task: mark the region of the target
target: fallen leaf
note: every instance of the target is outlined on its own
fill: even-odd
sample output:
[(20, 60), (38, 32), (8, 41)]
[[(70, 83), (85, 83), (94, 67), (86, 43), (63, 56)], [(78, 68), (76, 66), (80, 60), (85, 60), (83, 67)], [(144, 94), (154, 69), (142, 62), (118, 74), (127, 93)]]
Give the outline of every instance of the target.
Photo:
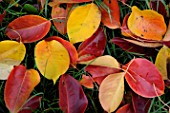
[(170, 69), (167, 68), (167, 64), (170, 63), (170, 48), (169, 48), (165, 46), (163, 46), (159, 51), (156, 58), (155, 65), (161, 73), (163, 79), (166, 80), (168, 79), (168, 70)]
[(123, 72), (119, 73), (113, 74), (107, 76), (102, 82), (99, 88), (99, 100), (104, 110), (108, 112), (112, 112), (116, 110), (120, 104), (123, 98), (124, 92), (124, 77), (125, 73)]
[(109, 28), (113, 29), (120, 28), (120, 11), (119, 7), (118, 2), (117, 0), (103, 0), (104, 5), (101, 4), (101, 6), (99, 6), (100, 10), (101, 10), (102, 18), (101, 20), (103, 24)]
[(59, 82), (59, 105), (60, 107), (64, 113), (84, 113), (88, 104), (88, 101), (85, 94), (84, 93), (82, 88), (78, 81), (69, 75), (62, 75)]
[(5, 11), (1, 14), (0, 15), (0, 23), (2, 23), (2, 20), (3, 22), (5, 15), (6, 17), (6, 11), (4, 10)]
[(93, 1), (95, 0), (54, 0), (48, 4), (52, 7), (56, 5), (58, 5), (62, 3), (67, 3), (65, 4), (72, 3), (80, 3)]
[(84, 75), (82, 75), (82, 78), (79, 83), (87, 88), (93, 89), (94, 87), (93, 83), (94, 81), (92, 77)]
[(40, 11), (43, 10), (44, 7), (46, 3), (46, 0), (37, 0), (38, 3), (40, 8)]
[(81, 44), (78, 49), (79, 58), (78, 61), (79, 62), (91, 60), (102, 55), (104, 52), (106, 45), (106, 36), (105, 36), (103, 28), (99, 28), (92, 36), (83, 42)]
[(22, 41), (24, 43), (29, 43), (37, 41), (41, 39), (47, 34), (50, 29), (51, 23), (50, 21), (40, 16), (36, 15), (24, 15), (26, 16), (22, 16), (16, 19), (9, 23), (9, 25), (7, 27), (6, 31), (5, 31), (7, 36), (11, 39), (14, 39), (18, 41)]
[(33, 91), (34, 87), (38, 85), (40, 81), (40, 77), (38, 72), (36, 70), (32, 69), (26, 70), (26, 67), (21, 65), (17, 66), (11, 71), (11, 72), (7, 81), (5, 85), (4, 97), (5, 103), (10, 112), (11, 113), (17, 113), (27, 100), (30, 95), (31, 92)]
[(59, 42), (55, 40), (49, 41), (41, 40), (43, 41), (38, 42), (38, 43), (35, 48), (35, 59), (36, 65), (41, 74), (48, 79), (52, 79), (55, 85), (57, 79), (58, 79), (60, 75), (64, 74), (68, 69), (69, 68), (70, 60), (69, 54), (65, 47)]
[(117, 113), (135, 113), (135, 110), (134, 112), (133, 108), (131, 104), (127, 104), (119, 108), (116, 112)]
[(168, 26), (168, 27), (165, 35), (163, 39), (163, 41), (170, 41), (170, 20)]
[(142, 38), (152, 40), (161, 40), (163, 35), (165, 34), (166, 30), (166, 26), (163, 16), (155, 11), (151, 10), (144, 10), (142, 11), (135, 6), (132, 7), (132, 12), (129, 17), (128, 20), (128, 24), (127, 22), (128, 27), (132, 33)]
[(76, 49), (73, 44), (65, 40), (60, 37), (56, 36), (52, 36), (48, 38), (47, 37), (46, 41), (50, 41), (55, 40), (61, 43), (67, 50), (69, 54), (70, 58), (70, 63), (73, 67), (77, 67), (76, 66), (78, 58), (78, 54)]
[(10, 73), (13, 68), (13, 66), (15, 66), (19, 65), (24, 58), (25, 57), (26, 49), (23, 43), (19, 43), (15, 41), (5, 40), (6, 41), (1, 41), (0, 44), (0, 49), (1, 47), (0, 52), (0, 74), (1, 72), (0, 79), (2, 80), (6, 80), (8, 77)]
[(139, 58), (137, 58), (132, 60), (127, 64), (122, 66), (122, 69), (124, 69), (126, 73), (125, 76), (125, 78), (128, 84), (134, 92), (143, 97), (148, 98), (153, 98), (161, 95), (164, 94), (164, 82), (162, 77), (160, 73), (154, 64), (149, 61), (145, 59)]
[(93, 35), (94, 33), (98, 28), (100, 24), (101, 19), (101, 15), (100, 11), (97, 6), (97, 5), (93, 4), (95, 3), (90, 3), (90, 4), (79, 6), (74, 9), (71, 13), (68, 19), (67, 24), (67, 31), (70, 42), (74, 44), (75, 43), (81, 42), (87, 39)]

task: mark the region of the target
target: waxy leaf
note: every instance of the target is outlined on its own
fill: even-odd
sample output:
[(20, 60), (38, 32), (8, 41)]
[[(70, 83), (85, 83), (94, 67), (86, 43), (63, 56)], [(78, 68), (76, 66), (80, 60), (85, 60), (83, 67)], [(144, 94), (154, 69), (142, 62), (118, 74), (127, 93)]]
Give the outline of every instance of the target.
[(85, 111), (88, 104), (88, 101), (85, 95), (81, 86), (78, 81), (69, 75), (62, 75), (59, 82), (59, 105), (61, 109), (62, 109), (64, 113), (84, 113), (84, 111)]
[(99, 7), (101, 11), (102, 16), (102, 20), (101, 20), (104, 25), (112, 29), (115, 29), (120, 27), (120, 11), (119, 7), (118, 2), (117, 0), (105, 0), (102, 2), (106, 5), (102, 5)]
[(74, 67), (76, 67), (77, 62), (78, 58), (78, 54), (76, 49), (73, 44), (65, 40), (60, 37), (56, 36), (52, 36), (48, 38), (47, 37), (46, 41), (50, 41), (55, 40), (61, 43), (67, 50), (70, 56), (70, 64)]
[(41, 39), (47, 34), (50, 29), (51, 23), (50, 21), (40, 16), (36, 15), (24, 15), (26, 16), (22, 16), (16, 19), (9, 23), (9, 25), (8, 25), (6, 30), (6, 34), (10, 39), (14, 39), (18, 41), (22, 41), (24, 43), (29, 43), (37, 41)]
[(101, 15), (100, 11), (97, 6), (93, 3), (90, 3), (90, 4), (79, 6), (74, 9), (70, 15), (68, 19), (67, 26), (67, 31), (69, 38), (70, 42), (73, 43), (81, 42), (87, 39), (93, 35), (94, 33), (98, 28), (100, 24), (101, 19)]
[(5, 85), (4, 98), (5, 102), (7, 107), (11, 113), (18, 113), (18, 112), (27, 100), (34, 88), (40, 81), (40, 77), (38, 72), (36, 70), (32, 69), (26, 70), (26, 67), (19, 65), (20, 66), (16, 66), (11, 72), (7, 81)]
[(102, 55), (104, 51), (106, 44), (106, 36), (105, 36), (103, 28), (99, 28), (92, 36), (83, 42), (82, 43), (79, 47), (78, 49), (78, 53), (79, 57), (78, 62), (91, 60)]
[(128, 20), (128, 27), (132, 33), (142, 38), (152, 40), (161, 40), (163, 35), (165, 34), (166, 30), (166, 26), (163, 16), (155, 11), (151, 10), (144, 10), (142, 11), (135, 6), (132, 7), (132, 12), (129, 17)]
[(36, 45), (35, 50), (35, 60), (37, 67), (42, 75), (48, 79), (52, 79), (55, 85), (57, 79), (58, 79), (60, 75), (64, 74), (67, 70), (69, 68), (70, 60), (69, 54), (65, 47), (59, 42), (55, 40), (49, 41), (42, 40)]
[(67, 23), (68, 14), (72, 6), (73, 5), (68, 4), (67, 3), (66, 8), (61, 7), (58, 5), (52, 7), (52, 11), (51, 16), (53, 19), (54, 26), (55, 26), (58, 31), (62, 34), (64, 34), (68, 31), (67, 30), (66, 24), (67, 26), (66, 22)]
[(127, 82), (133, 91), (139, 95), (143, 97), (149, 98), (153, 98), (161, 95), (164, 94), (164, 82), (160, 73), (154, 64), (149, 61), (145, 59), (139, 58), (137, 58), (130, 61), (130, 62), (122, 67), (125, 71), (126, 72), (125, 77)]
[(0, 52), (0, 78), (2, 80), (6, 80), (8, 78), (9, 74), (13, 68), (13, 66), (15, 66), (19, 65), (24, 58), (25, 57), (26, 49), (23, 43), (19, 43), (15, 41), (5, 40), (7, 41), (1, 41), (0, 44), (0, 49), (1, 47)]
[(111, 74), (106, 77), (102, 82), (99, 88), (99, 100), (104, 110), (108, 112), (112, 112), (116, 110), (120, 104), (123, 98), (124, 92), (124, 77), (125, 73), (124, 72), (120, 72), (122, 73)]
[(41, 100), (42, 97), (37, 96), (29, 98), (25, 104), (23, 106), (18, 113), (32, 113), (34, 109), (35, 110), (38, 106), (39, 108)]
[(166, 80), (168, 79), (168, 71), (170, 71), (169, 67), (168, 69), (168, 65), (170, 62), (170, 48), (166, 47), (168, 46), (163, 46), (159, 51), (156, 58), (155, 64), (158, 69), (161, 73), (163, 79)]
[(0, 14), (0, 23), (2, 23), (2, 20), (3, 22), (5, 15), (6, 17), (6, 11), (4, 11), (3, 14)]

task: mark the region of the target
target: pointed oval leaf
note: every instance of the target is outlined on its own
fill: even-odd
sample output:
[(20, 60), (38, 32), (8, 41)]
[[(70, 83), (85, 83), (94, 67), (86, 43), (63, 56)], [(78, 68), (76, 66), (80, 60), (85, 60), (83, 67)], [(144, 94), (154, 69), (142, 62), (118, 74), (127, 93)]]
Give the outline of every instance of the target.
[(62, 109), (64, 113), (84, 113), (84, 111), (85, 111), (88, 104), (88, 101), (81, 86), (78, 81), (69, 75), (62, 75), (59, 82), (59, 105), (61, 109)]
[(132, 12), (129, 17), (128, 20), (128, 27), (132, 33), (140, 37), (145, 39), (156, 40), (161, 40), (163, 35), (165, 34), (166, 30), (166, 26), (163, 16), (155, 11), (151, 10), (144, 10), (142, 11), (135, 6), (132, 7)]
[(7, 41), (1, 41), (0, 44), (0, 49), (1, 47), (0, 52), (0, 74), (1, 72), (0, 79), (2, 80), (6, 80), (8, 78), (9, 74), (13, 68), (13, 66), (15, 66), (19, 65), (24, 58), (25, 57), (26, 49), (23, 43), (19, 43), (15, 41), (5, 40)]
[(155, 64), (158, 69), (161, 73), (163, 79), (166, 80), (168, 79), (168, 66), (167, 68), (168, 61), (170, 64), (170, 48), (166, 47), (168, 46), (163, 46), (159, 51), (156, 58)]
[(41, 100), (42, 97), (36, 96), (34, 97), (32, 97), (27, 100), (27, 101), (22, 107), (18, 113), (32, 113), (33, 111), (34, 110), (38, 107), (40, 106)]
[(162, 77), (160, 73), (154, 64), (149, 61), (145, 59), (139, 58), (137, 58), (130, 61), (130, 62), (122, 67), (126, 72), (125, 77), (127, 82), (133, 91), (139, 95), (146, 98), (153, 98), (161, 95), (164, 94), (164, 82)]
[(70, 56), (70, 64), (74, 67), (76, 67), (77, 62), (78, 58), (78, 54), (76, 49), (73, 44), (65, 40), (60, 37), (56, 36), (52, 36), (46, 39), (46, 41), (48, 41), (55, 40), (61, 43), (67, 50)]
[(133, 106), (131, 104), (127, 104), (119, 108), (116, 112), (117, 113), (135, 113), (134, 109), (133, 111)]
[(6, 34), (10, 39), (14, 39), (18, 41), (22, 41), (24, 43), (29, 43), (37, 41), (41, 39), (47, 34), (50, 29), (51, 23), (50, 21), (40, 16), (36, 15), (24, 15), (26, 16), (22, 16), (16, 19), (9, 23), (9, 25), (8, 25), (6, 30)]
[(52, 79), (55, 85), (56, 80), (60, 77), (59, 76), (65, 73), (69, 67), (70, 61), (69, 54), (64, 46), (59, 42), (55, 40), (49, 41), (42, 40), (36, 45), (35, 50), (35, 60), (37, 67), (42, 75), (48, 79)]
[(101, 15), (100, 11), (97, 6), (93, 3), (90, 3), (90, 4), (79, 6), (74, 9), (70, 15), (68, 19), (67, 26), (67, 31), (69, 38), (70, 42), (73, 43), (81, 42), (92, 36), (93, 34), (98, 28), (100, 24), (101, 19)]
[(39, 74), (36, 70), (32, 69), (26, 70), (26, 67), (19, 65), (20, 66), (16, 66), (11, 72), (7, 81), (5, 85), (4, 98), (5, 102), (7, 107), (11, 113), (17, 113), (24, 104), (30, 95), (30, 94), (33, 90), (36, 85), (40, 82), (40, 78)]
[(102, 5), (99, 7), (101, 11), (102, 16), (102, 20), (101, 20), (104, 25), (112, 29), (115, 29), (120, 27), (120, 11), (119, 7), (118, 2), (117, 0), (105, 0), (103, 1), (104, 5)]
[(102, 55), (104, 51), (106, 44), (106, 37), (104, 33), (104, 29), (103, 28), (99, 28), (92, 36), (83, 42), (82, 43), (79, 47), (78, 50), (79, 58), (78, 62), (91, 60)]
[(112, 112), (116, 110), (120, 104), (123, 98), (124, 92), (124, 74), (126, 73), (122, 72), (121, 73), (111, 74), (106, 77), (102, 82), (99, 88), (99, 100), (104, 110), (108, 112)]

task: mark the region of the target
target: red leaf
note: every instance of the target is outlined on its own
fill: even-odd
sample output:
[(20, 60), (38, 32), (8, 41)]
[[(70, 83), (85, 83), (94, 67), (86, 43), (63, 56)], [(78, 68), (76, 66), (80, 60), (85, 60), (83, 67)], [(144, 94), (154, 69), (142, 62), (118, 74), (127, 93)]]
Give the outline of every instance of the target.
[(1, 24), (3, 20), (6, 15), (6, 11), (4, 11), (3, 14), (0, 14), (0, 22)]
[(132, 102), (133, 108), (135, 112), (136, 113), (148, 113), (149, 107), (150, 109), (151, 99), (145, 98), (144, 98), (134, 93), (132, 93)]
[(124, 50), (129, 52), (133, 52), (137, 54), (143, 54), (149, 56), (155, 55), (157, 52), (157, 50), (153, 48), (143, 47), (140, 46), (127, 41), (122, 38), (121, 38), (116, 37), (111, 40), (114, 44), (116, 44), (117, 45)]
[(84, 113), (84, 112), (86, 109), (88, 102), (88, 101), (85, 95), (81, 86), (78, 81), (69, 75), (62, 75), (59, 82), (59, 105), (61, 109), (62, 109), (64, 113)]
[(14, 67), (14, 68), (11, 72), (9, 76), (5, 85), (4, 98), (5, 102), (7, 107), (11, 113), (17, 113), (26, 101), (30, 95), (30, 94), (34, 88), (40, 81), (40, 77), (37, 71), (33, 69), (26, 70), (26, 67), (25, 67), (21, 65)]
[(43, 38), (48, 32), (50, 30), (51, 22), (40, 16), (36, 15), (24, 15), (26, 16), (22, 16), (16, 19), (9, 23), (9, 25), (8, 25), (6, 30), (6, 34), (10, 39), (14, 39), (18, 41), (22, 41), (24, 43), (29, 43), (37, 41)]
[(76, 49), (73, 44), (57, 36), (52, 36), (46, 39), (46, 41), (48, 41), (55, 40), (61, 43), (67, 50), (70, 56), (70, 64), (74, 67), (76, 67), (77, 62), (78, 58), (78, 54)]
[(112, 29), (115, 29), (120, 27), (120, 11), (119, 7), (118, 2), (117, 0), (104, 0), (103, 3), (109, 8), (104, 8), (102, 4), (100, 7), (99, 7), (101, 11), (102, 15), (102, 23), (106, 26)]
[(87, 61), (91, 60), (97, 57), (102, 55), (104, 51), (106, 44), (106, 39), (103, 28), (99, 28), (91, 37), (86, 40), (79, 46), (78, 51), (79, 57), (78, 62)]
[(150, 98), (156, 97), (162, 95), (164, 92), (164, 82), (160, 73), (154, 64), (149, 61), (145, 59), (139, 58), (137, 58), (132, 60), (127, 64), (122, 66), (124, 67), (121, 67), (125, 70), (126, 70), (125, 78), (132, 90), (139, 95), (143, 97)]
[(34, 110), (38, 107), (40, 106), (40, 102), (42, 97), (36, 96), (34, 97), (29, 99), (23, 106), (19, 112), (20, 113), (32, 113), (33, 111)]
[(89, 76), (83, 75), (82, 74), (82, 79), (80, 80), (80, 84), (88, 88), (94, 88), (93, 82), (94, 82), (93, 78)]
[(123, 106), (116, 111), (116, 113), (135, 113), (131, 104), (127, 104)]

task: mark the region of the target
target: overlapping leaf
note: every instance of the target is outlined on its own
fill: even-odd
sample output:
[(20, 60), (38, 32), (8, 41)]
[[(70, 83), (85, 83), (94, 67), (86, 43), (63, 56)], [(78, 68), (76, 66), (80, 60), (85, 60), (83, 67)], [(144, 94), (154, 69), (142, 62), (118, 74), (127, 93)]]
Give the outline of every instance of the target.
[(61, 109), (62, 109), (64, 113), (84, 113), (84, 112), (86, 109), (88, 102), (88, 101), (85, 95), (81, 86), (78, 81), (69, 75), (62, 75), (59, 82), (59, 105)]
[(11, 41), (7, 40), (5, 41), (1, 41), (0, 44), (0, 49), (1, 47), (0, 52), (0, 78), (2, 80), (6, 80), (8, 77), (10, 72), (13, 68), (13, 66), (17, 65), (15, 66), (19, 65), (24, 58), (25, 57), (26, 49), (23, 43), (19, 43), (15, 41)]
[(18, 41), (22, 41), (24, 43), (29, 43), (37, 41), (41, 39), (47, 34), (50, 29), (51, 23), (50, 21), (40, 16), (36, 15), (24, 15), (26, 16), (22, 16), (16, 19), (9, 23), (9, 25), (8, 25), (6, 30), (6, 34), (10, 39), (14, 39)]
[(36, 45), (35, 50), (35, 59), (37, 67), (42, 75), (48, 79), (52, 79), (55, 85), (57, 78), (58, 80), (59, 76), (65, 73), (69, 67), (70, 63), (70, 59), (69, 54), (65, 47), (59, 42), (55, 40), (49, 41), (42, 40)]
[(48, 4), (53, 7), (53, 6), (58, 5), (62, 3), (68, 3), (66, 4), (71, 3), (80, 3), (93, 1), (95, 0), (54, 0)]
[(90, 3), (90, 4), (79, 6), (74, 9), (70, 15), (67, 22), (67, 31), (69, 38), (70, 42), (73, 43), (81, 42), (87, 39), (92, 36), (94, 32), (98, 29), (101, 19), (101, 15), (100, 11), (97, 6), (97, 5), (93, 4), (95, 3)]
[(116, 110), (120, 104), (123, 98), (124, 92), (124, 77), (125, 73), (123, 71), (122, 73), (112, 74), (107, 76), (102, 82), (99, 88), (99, 100), (104, 110), (108, 112), (112, 112)]
[(40, 82), (40, 77), (37, 71), (33, 69), (26, 70), (26, 67), (19, 65), (20, 66), (16, 66), (11, 72), (7, 81), (5, 85), (4, 98), (5, 102), (7, 107), (11, 113), (18, 113), (18, 112), (24, 104), (30, 95), (30, 94), (33, 90), (36, 85)]
[(145, 59), (138, 58), (131, 60), (129, 63), (123, 66), (123, 69), (127, 71), (124, 72), (126, 72), (125, 77), (127, 82), (133, 91), (139, 95), (143, 97), (150, 98), (156, 97), (161, 95), (164, 94), (164, 82), (160, 73), (154, 64), (153, 64), (149, 61)]

